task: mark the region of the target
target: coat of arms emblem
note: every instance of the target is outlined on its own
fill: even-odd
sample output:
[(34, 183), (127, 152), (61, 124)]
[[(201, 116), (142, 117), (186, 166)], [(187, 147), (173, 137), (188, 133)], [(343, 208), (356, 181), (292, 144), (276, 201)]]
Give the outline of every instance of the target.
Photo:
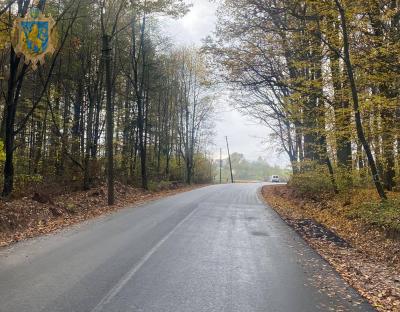
[(16, 53), (24, 55), (26, 65), (27, 64), (31, 64), (33, 70), (36, 70), (39, 63), (43, 64), (45, 60), (45, 56), (48, 54), (50, 55), (54, 53), (57, 39), (55, 28), (54, 29), (55, 23), (51, 16), (46, 17), (39, 9), (33, 8), (28, 16), (21, 18), (22, 17), (16, 18), (14, 23), (13, 46)]

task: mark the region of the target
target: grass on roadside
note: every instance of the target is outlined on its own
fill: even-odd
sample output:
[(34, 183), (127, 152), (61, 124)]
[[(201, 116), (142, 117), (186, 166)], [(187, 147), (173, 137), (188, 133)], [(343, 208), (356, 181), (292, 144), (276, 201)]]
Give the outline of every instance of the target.
[(400, 199), (396, 193), (394, 199), (391, 193), (392, 197), (385, 201), (369, 201), (363, 202), (355, 206), (347, 212), (347, 216), (351, 219), (360, 219), (364, 223), (371, 226), (378, 227), (386, 232), (388, 235), (396, 237), (396, 236), (400, 236)]
[(325, 207), (330, 207), (336, 214), (340, 214), (350, 220), (355, 220), (359, 221), (367, 227), (375, 228), (387, 234), (391, 237), (400, 238), (400, 193), (392, 192), (388, 192), (388, 200), (382, 201), (379, 199), (373, 186), (369, 182), (368, 175), (365, 171), (358, 174), (352, 174), (345, 171), (336, 169), (335, 181), (340, 194), (335, 194), (331, 178), (329, 174), (324, 166), (315, 166), (314, 170), (305, 171), (297, 174), (292, 177), (288, 184), (297, 198), (306, 201), (313, 201)]

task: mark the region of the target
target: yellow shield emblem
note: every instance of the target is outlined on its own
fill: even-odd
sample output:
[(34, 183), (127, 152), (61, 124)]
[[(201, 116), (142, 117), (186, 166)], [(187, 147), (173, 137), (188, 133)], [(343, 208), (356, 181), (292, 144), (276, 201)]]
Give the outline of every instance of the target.
[(55, 51), (55, 47), (57, 39), (55, 28), (55, 22), (51, 16), (47, 17), (42, 14), (38, 9), (34, 8), (27, 17), (21, 18), (17, 18), (14, 23), (13, 46), (16, 53), (24, 55), (25, 63), (27, 64), (31, 64), (34, 71), (37, 68), (38, 64), (44, 64), (46, 54), (52, 55)]

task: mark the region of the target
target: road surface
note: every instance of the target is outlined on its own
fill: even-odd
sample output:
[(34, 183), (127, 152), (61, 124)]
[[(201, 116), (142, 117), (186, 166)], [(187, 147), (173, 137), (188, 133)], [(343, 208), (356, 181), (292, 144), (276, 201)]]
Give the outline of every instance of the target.
[(373, 311), (319, 256), (270, 209), (266, 207), (258, 197), (257, 191), (262, 184), (238, 184), (207, 187), (170, 197), (134, 208), (125, 209), (111, 215), (93, 220), (57, 234), (19, 243), (10, 248), (0, 250), (0, 312), (101, 312), (209, 312), (213, 311), (240, 312), (256, 312)]

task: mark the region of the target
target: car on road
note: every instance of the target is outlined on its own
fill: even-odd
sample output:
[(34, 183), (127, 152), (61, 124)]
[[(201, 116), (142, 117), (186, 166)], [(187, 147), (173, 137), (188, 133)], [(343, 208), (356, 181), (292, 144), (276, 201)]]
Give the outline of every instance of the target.
[(274, 183), (279, 183), (280, 181), (280, 179), (278, 175), (273, 175), (271, 179), (271, 182)]

